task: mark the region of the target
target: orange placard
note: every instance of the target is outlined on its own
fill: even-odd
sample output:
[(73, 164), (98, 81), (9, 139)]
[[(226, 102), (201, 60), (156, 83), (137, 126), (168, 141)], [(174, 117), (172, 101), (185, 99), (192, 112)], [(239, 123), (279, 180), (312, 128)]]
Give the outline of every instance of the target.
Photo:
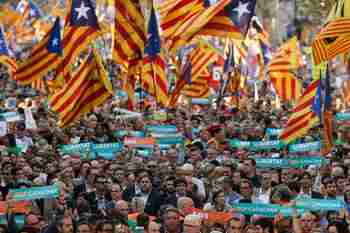
[[(13, 207), (12, 210), (13, 213), (21, 213), (23, 214), (27, 212), (29, 208), (29, 202), (27, 201), (17, 201), (12, 204)], [(7, 210), (7, 206), (5, 201), (0, 201), (0, 215), (2, 215), (6, 214)]]
[(126, 137), (124, 140), (124, 145), (131, 147), (152, 147), (155, 143), (155, 139), (151, 137), (146, 138), (134, 137)]
[(188, 209), (186, 211), (187, 214), (196, 214), (201, 215), (203, 220), (206, 221), (210, 223), (215, 223), (226, 224), (232, 217), (232, 213), (216, 212), (206, 212), (200, 209), (192, 208)]

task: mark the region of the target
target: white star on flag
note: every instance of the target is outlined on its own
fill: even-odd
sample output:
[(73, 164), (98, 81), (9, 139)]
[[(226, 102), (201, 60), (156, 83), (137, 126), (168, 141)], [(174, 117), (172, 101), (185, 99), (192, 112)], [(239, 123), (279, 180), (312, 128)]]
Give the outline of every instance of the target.
[(83, 1), (82, 3), (81, 1), (81, 4), (79, 8), (75, 8), (75, 11), (79, 13), (78, 14), (77, 18), (78, 20), (82, 17), (86, 18), (84, 19), (88, 19), (88, 17), (87, 13), (90, 9), (90, 8), (85, 6)]
[(241, 18), (245, 13), (249, 14), (250, 12), (248, 8), (249, 4), (249, 2), (245, 3), (243, 3), (240, 1), (239, 0), (239, 4), (237, 8), (236, 8), (232, 10), (237, 11), (238, 15), (238, 18)]
[(55, 37), (52, 41), (52, 46), (57, 46), (58, 44), (58, 39), (56, 38)]

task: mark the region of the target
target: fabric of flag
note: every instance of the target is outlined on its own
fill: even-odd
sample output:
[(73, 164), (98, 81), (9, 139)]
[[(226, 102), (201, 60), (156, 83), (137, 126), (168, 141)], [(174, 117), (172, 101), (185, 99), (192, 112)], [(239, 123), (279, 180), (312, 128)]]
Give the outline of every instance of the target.
[(232, 42), (229, 46), (229, 50), (224, 64), (223, 71), (224, 73), (228, 74), (228, 73), (233, 71), (235, 65), (235, 61), (234, 46)]
[(277, 54), (272, 58), (267, 70), (270, 77), (271, 84), (273, 84), (277, 94), (282, 101), (291, 101), (296, 100), (300, 97), (302, 89), (302, 82), (296, 77), (297, 69), (300, 65), (299, 56), (301, 56), (299, 52), (298, 54), (297, 39), (293, 38), (281, 47)]
[(12, 58), (9, 51), (8, 47), (2, 27), (0, 27), (0, 64), (2, 64), (6, 66), (9, 70), (12, 75), (17, 69), (17, 65), (15, 59)]
[(350, 79), (348, 78), (344, 80), (342, 86), (342, 90), (341, 90), (343, 101), (345, 105), (349, 105), (350, 103)]
[[(207, 44), (200, 42), (202, 43), (198, 43), (197, 47), (191, 51), (187, 59), (189, 60), (187, 61), (191, 63), (191, 82), (199, 77), (207, 68), (210, 63), (214, 62), (215, 58), (217, 54), (216, 51)], [(177, 79), (175, 87), (173, 91), (169, 102), (169, 106), (171, 107), (175, 107), (183, 89), (188, 83), (188, 78), (185, 77), (187, 76), (182, 75), (178, 77), (177, 78)], [(181, 73), (184, 74), (184, 72)]]
[(76, 59), (81, 52), (86, 49), (88, 44), (95, 39), (100, 35), (100, 30), (94, 8), (90, 0), (73, 0), (70, 5), (69, 10), (67, 14), (65, 25), (64, 33), (62, 42), (63, 44), (63, 55), (62, 62), (57, 70), (57, 76), (63, 76), (66, 82), (70, 79), (69, 70), (70, 72), (69, 66), (74, 63), (74, 59)]
[(82, 62), (76, 72), (72, 76), (72, 77), (61, 90), (55, 93), (50, 100), (50, 105), (51, 109), (59, 114), (59, 126), (64, 128), (72, 124), (91, 111), (96, 107), (102, 104), (113, 96), (112, 90), (112, 86), (107, 76), (107, 72), (103, 66), (101, 59), (97, 53), (95, 52), (89, 54), (87, 58)]
[(160, 10), (161, 21), (162, 35), (166, 40), (173, 38), (176, 30), (192, 16), (197, 13), (204, 8), (202, 0), (177, 0), (179, 1), (168, 0), (161, 5)]
[(135, 94), (135, 90), (136, 82), (138, 78), (136, 77), (140, 76), (141, 70), (142, 59), (135, 59), (129, 61), (128, 71), (124, 77), (123, 90), (127, 93), (128, 97), (128, 102), (127, 104), (130, 111), (134, 110), (135, 102), (134, 98)]
[(186, 20), (182, 22), (176, 30), (173, 35), (172, 43), (170, 46), (170, 51), (174, 52), (177, 48), (184, 45), (193, 39), (203, 28), (210, 20), (227, 6), (231, 3), (231, 0), (221, 0), (216, 3), (208, 7), (204, 7), (200, 10), (194, 9), (186, 19)]
[(317, 64), (321, 63), (322, 61), (326, 61), (331, 59), (340, 54), (347, 52), (350, 48), (350, 41), (349, 37), (350, 29), (350, 18), (339, 18), (327, 24), (316, 36), (312, 43), (314, 63)]
[(235, 39), (244, 39), (248, 31), (249, 26), (252, 18), (255, 14), (256, 0), (239, 0), (237, 1), (233, 1), (229, 4), (209, 21), (199, 32), (199, 34), (226, 38), (229, 37)]
[(310, 129), (319, 123), (321, 115), (321, 94), (320, 79), (312, 81), (301, 97), (299, 98), (297, 103), (294, 108), (292, 114), (289, 118), (281, 133), (280, 138), (284, 143), (288, 144), (306, 135), (309, 130)]
[(208, 78), (209, 80), (211, 75), (209, 72), (205, 72), (203, 73), (195, 79), (194, 78), (190, 84), (186, 84), (183, 90), (183, 94), (188, 97), (195, 98), (205, 98), (209, 97), (210, 91), (208, 83)]
[(323, 143), (322, 154), (324, 155), (328, 154), (332, 151), (333, 145), (333, 119), (332, 104), (331, 89), (330, 82), (330, 78), (328, 68), (326, 72), (325, 82), (324, 95), (324, 99), (323, 104), (324, 102), (323, 117)]
[(132, 0), (127, 0), (123, 1), (115, 1), (115, 8), (116, 12), (115, 19), (115, 24), (112, 31), (112, 56), (115, 61), (119, 64), (124, 66), (126, 69), (130, 60), (142, 57), (142, 54), (145, 46), (146, 40), (145, 19), (142, 13), (140, 5), (138, 1)]
[(19, 84), (24, 85), (28, 85), (30, 84), (38, 79), (42, 79), (44, 75), (48, 73), (49, 71), (58, 67), (61, 61), (62, 49), (61, 35), (60, 32), (61, 31), (59, 18), (57, 18), (53, 27), (42, 40), (33, 49), (29, 57), (21, 64), (19, 66), (15, 74), (15, 79)]
[(45, 84), (43, 79), (38, 79), (34, 80), (31, 84), (31, 87), (34, 89), (43, 93), (45, 93)]
[(148, 39), (144, 50), (145, 56), (143, 60), (142, 74), (141, 78), (142, 88), (148, 92), (151, 95), (155, 97), (157, 103), (161, 104), (163, 106), (167, 106), (168, 102), (168, 84), (166, 73), (166, 64), (164, 59), (161, 53), (161, 47), (157, 20), (154, 8), (152, 7), (150, 18), (148, 26)]
[(17, 11), (22, 14), (24, 14), (28, 9), (29, 17), (34, 18), (39, 18), (43, 15), (39, 7), (35, 4), (33, 0), (21, 0), (18, 4), (16, 8), (16, 12)]

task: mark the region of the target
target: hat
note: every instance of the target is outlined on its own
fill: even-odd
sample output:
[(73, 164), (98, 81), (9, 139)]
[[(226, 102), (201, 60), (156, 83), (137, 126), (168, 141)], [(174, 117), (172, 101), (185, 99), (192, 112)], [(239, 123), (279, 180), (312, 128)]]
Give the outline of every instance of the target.
[(186, 216), (184, 220), (184, 225), (199, 226), (201, 226), (202, 222), (202, 219), (200, 215), (192, 214), (190, 214)]
[(183, 165), (181, 169), (181, 170), (186, 171), (193, 171), (194, 169), (193, 165), (188, 163), (187, 163)]

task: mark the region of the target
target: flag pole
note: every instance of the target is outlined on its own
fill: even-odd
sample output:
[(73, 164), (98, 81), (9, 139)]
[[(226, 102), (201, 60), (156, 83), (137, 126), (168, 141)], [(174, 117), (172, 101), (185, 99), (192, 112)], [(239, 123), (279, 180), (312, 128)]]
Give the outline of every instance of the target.
[(151, 63), (152, 75), (154, 89), (154, 93), (156, 101), (155, 100), (156, 104), (155, 102), (156, 106), (155, 107), (156, 112), (158, 109), (158, 101), (157, 88), (156, 84), (157, 84), (155, 76), (156, 76), (155, 70), (154, 69), (154, 65), (152, 61)]

